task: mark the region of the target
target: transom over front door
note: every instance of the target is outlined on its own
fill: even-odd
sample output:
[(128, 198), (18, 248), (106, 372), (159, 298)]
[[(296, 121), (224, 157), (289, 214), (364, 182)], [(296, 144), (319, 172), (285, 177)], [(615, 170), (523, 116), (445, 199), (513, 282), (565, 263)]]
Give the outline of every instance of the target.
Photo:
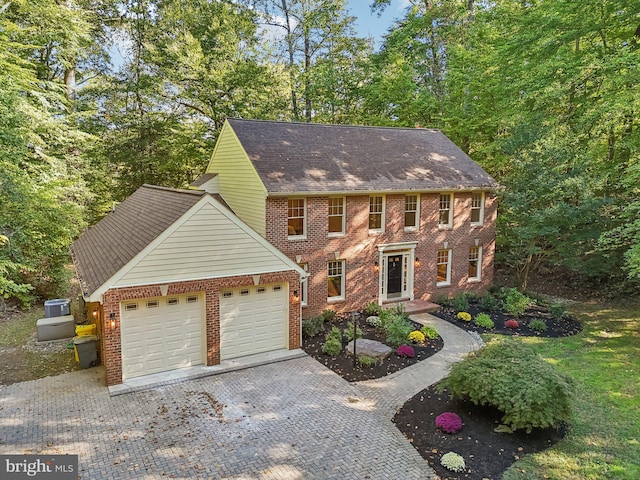
[(387, 256), (387, 298), (396, 298), (402, 296), (403, 284), (403, 256), (400, 255)]

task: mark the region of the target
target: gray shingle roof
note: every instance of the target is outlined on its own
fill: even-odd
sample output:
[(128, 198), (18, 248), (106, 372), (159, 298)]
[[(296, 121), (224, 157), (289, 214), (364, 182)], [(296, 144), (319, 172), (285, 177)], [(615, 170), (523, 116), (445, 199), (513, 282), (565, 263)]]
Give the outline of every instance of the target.
[(228, 120), (268, 191), (273, 194), (297, 192), (306, 193), (366, 191), (397, 191), (487, 188), (498, 188), (497, 182), (440, 131), (432, 129), (349, 126), (234, 119)]
[(71, 253), (84, 295), (93, 293), (194, 205), (207, 193), (199, 190), (180, 190), (148, 185), (144, 185), (124, 201), (112, 212), (80, 236), (71, 246)]

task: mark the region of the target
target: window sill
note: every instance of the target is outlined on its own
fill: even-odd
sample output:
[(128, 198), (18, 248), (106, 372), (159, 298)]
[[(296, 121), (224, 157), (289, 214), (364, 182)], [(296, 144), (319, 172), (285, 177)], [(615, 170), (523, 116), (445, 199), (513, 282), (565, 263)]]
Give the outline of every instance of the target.
[(437, 288), (450, 287), (451, 285), (451, 283), (449, 282), (440, 282), (435, 284)]
[(440, 225), (439, 223), (438, 228), (440, 230), (452, 230), (453, 228), (453, 226), (451, 225)]
[(302, 235), (298, 236), (288, 236), (287, 239), (288, 241), (292, 241), (307, 240), (307, 236), (305, 235)]
[(482, 227), (485, 224), (481, 223), (471, 223), (471, 227), (474, 228)]
[(345, 237), (346, 234), (343, 232), (331, 232), (329, 233), (328, 234), (328, 238), (334, 238)]
[(384, 230), (371, 230), (371, 228), (368, 232), (368, 234), (373, 236), (383, 234), (384, 232)]
[(467, 283), (480, 283), (482, 281), (481, 278), (469, 278), (467, 281)]
[(416, 227), (404, 227), (404, 232), (409, 233), (415, 233), (419, 232), (419, 229)]
[(344, 302), (346, 298), (342, 297), (328, 297), (327, 299), (327, 303), (335, 303)]

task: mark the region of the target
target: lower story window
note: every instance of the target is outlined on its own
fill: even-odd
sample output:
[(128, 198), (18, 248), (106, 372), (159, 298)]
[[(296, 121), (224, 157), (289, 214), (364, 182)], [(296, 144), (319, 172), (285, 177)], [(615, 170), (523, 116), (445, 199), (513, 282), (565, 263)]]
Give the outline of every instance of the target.
[(469, 255), (468, 278), (469, 281), (477, 281), (481, 280), (481, 246), (473, 246), (469, 248)]
[(437, 251), (437, 285), (440, 286), (450, 285), (451, 281), (451, 250), (447, 249), (442, 249)]
[(344, 276), (344, 260), (328, 261), (328, 286), (327, 295), (328, 299), (340, 299), (344, 298), (344, 291), (345, 287)]

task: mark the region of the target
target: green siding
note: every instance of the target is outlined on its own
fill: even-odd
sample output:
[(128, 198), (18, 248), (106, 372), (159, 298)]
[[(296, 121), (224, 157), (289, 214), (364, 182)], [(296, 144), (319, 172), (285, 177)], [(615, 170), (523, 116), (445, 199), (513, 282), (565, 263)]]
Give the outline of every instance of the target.
[(220, 183), (220, 193), (236, 215), (263, 237), (266, 237), (265, 214), (265, 200), (267, 196), (267, 191), (251, 162), (230, 125), (226, 122), (221, 132), (206, 173), (217, 173)]

